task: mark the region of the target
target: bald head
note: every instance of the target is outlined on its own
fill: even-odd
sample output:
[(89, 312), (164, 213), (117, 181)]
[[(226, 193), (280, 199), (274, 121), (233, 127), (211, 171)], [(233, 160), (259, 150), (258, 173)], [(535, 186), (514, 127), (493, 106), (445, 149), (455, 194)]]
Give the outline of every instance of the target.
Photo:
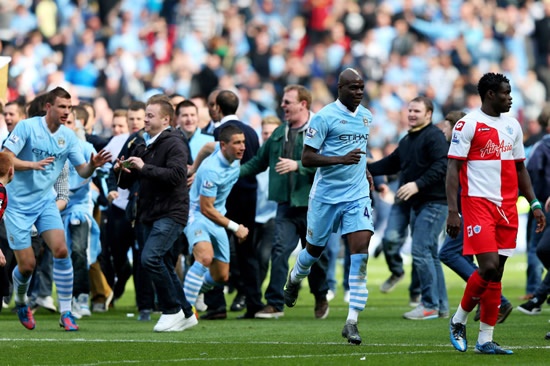
[(347, 107), (349, 111), (354, 112), (362, 101), (364, 89), (364, 83), (362, 78), (356, 69), (348, 68), (340, 73), (338, 81), (338, 98), (342, 104), (343, 104)]
[(358, 71), (352, 68), (348, 68), (346, 69), (340, 73), (338, 81), (338, 85), (341, 86), (339, 85), (347, 84), (353, 81), (362, 80), (362, 78)]

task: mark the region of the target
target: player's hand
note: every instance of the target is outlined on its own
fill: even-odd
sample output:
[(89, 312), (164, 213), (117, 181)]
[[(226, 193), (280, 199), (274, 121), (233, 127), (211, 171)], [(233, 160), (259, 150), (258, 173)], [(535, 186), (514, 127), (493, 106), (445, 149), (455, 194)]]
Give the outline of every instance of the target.
[(129, 162), (131, 168), (134, 168), (138, 170), (138, 171), (142, 171), (141, 170), (145, 164), (144, 163), (142, 159), (138, 157), (133, 156), (126, 160)]
[(449, 236), (454, 239), (457, 237), (459, 232), (460, 232), (461, 222), (460, 215), (456, 212), (449, 212), (449, 214), (447, 220), (447, 227), (446, 231)]
[(129, 170), (130, 164), (128, 161), (124, 160), (124, 156), (120, 156), (122, 157), (119, 160), (117, 157), (115, 164), (113, 168), (116, 174), (117, 173), (118, 174), (121, 169), (125, 172), (128, 173), (132, 172)]
[(550, 197), (549, 197), (546, 202), (545, 204), (545, 208), (546, 212), (550, 212)]
[(4, 255), (1, 249), (0, 250), (0, 267), (4, 267), (6, 263), (6, 260)]
[(344, 156), (343, 155), (341, 164), (346, 165), (350, 165), (357, 164), (359, 163), (361, 159), (361, 155), (366, 155), (366, 152), (358, 148), (353, 150), (349, 152)]
[(371, 192), (374, 188), (374, 181), (372, 176), (368, 169), (366, 171), (366, 176), (369, 184), (370, 190)]
[(290, 172), (297, 171), (298, 169), (298, 165), (297, 161), (290, 159), (279, 157), (279, 161), (275, 166), (275, 170), (277, 173), (282, 175)]
[(111, 153), (103, 149), (96, 155), (95, 156), (92, 152), (91, 156), (90, 161), (93, 165), (94, 169), (98, 168), (102, 166), (107, 162), (109, 162), (113, 159)]
[(239, 228), (238, 229), (235, 233), (235, 236), (239, 239), (239, 243), (241, 243), (246, 240), (247, 237), (249, 232), (248, 228), (241, 224), (239, 224)]
[(196, 174), (194, 173), (192, 174), (187, 176), (187, 187), (190, 188), (193, 183), (196, 176)]
[(542, 210), (543, 209), (538, 208), (533, 211), (534, 218), (535, 216), (537, 226), (536, 229), (536, 233), (541, 233), (544, 229), (546, 225), (546, 218)]
[(32, 168), (34, 170), (45, 170), (45, 166), (49, 165), (49, 164), (53, 163), (54, 159), (54, 157), (49, 157), (40, 161), (34, 162), (33, 161)]
[(111, 202), (119, 197), (119, 195), (118, 191), (110, 191), (106, 197), (109, 203), (113, 203)]
[(415, 194), (419, 192), (418, 185), (414, 182), (409, 182), (400, 187), (397, 192), (397, 197), (402, 200), (406, 201), (410, 198)]

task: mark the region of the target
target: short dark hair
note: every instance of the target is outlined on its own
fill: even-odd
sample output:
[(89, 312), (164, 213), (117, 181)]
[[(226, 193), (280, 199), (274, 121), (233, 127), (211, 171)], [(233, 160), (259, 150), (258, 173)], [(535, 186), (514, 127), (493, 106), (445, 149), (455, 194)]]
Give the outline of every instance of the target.
[(13, 158), (11, 154), (7, 152), (0, 152), (0, 177), (5, 177), (8, 173), (10, 168), (14, 166), (14, 162)]
[(145, 110), (146, 108), (146, 106), (144, 102), (138, 101), (132, 101), (128, 107), (128, 110), (134, 111)]
[(537, 120), (539, 124), (543, 129), (547, 129), (550, 119), (550, 103), (546, 103), (543, 107), (537, 119)]
[[(94, 118), (95, 116), (95, 110), (92, 104), (88, 102), (80, 102), (80, 104), (79, 105), (85, 108), (90, 108), (91, 112), (92, 110), (93, 116)], [(88, 114), (89, 116), (89, 111)]]
[(498, 73), (486, 73), (481, 78), (478, 83), (477, 89), (482, 101), (484, 101), (487, 92), (490, 90), (494, 92), (497, 92), (501, 85), (501, 83), (505, 83), (510, 84), (510, 82), (508, 78), (502, 74)]
[(451, 125), (451, 128), (453, 128), (456, 123), (463, 117), (467, 114), (466, 113), (462, 111), (457, 110), (449, 112), (445, 117), (445, 120), (449, 121)]
[(27, 108), (27, 114), (28, 118), (37, 117), (41, 117), (46, 115), (46, 104), (48, 95), (46, 94), (41, 94), (37, 96), (32, 100), (32, 101), (28, 103)]
[(238, 134), (243, 134), (243, 131), (238, 127), (230, 124), (225, 126), (221, 127), (218, 138), (219, 138), (219, 141), (226, 143), (230, 141), (232, 136)]
[(413, 99), (409, 102), (420, 102), (424, 104), (426, 108), (426, 111), (428, 111), (432, 112), (432, 116), (433, 114), (434, 108), (433, 103), (430, 99), (424, 96), (418, 96)]
[(64, 89), (60, 87), (56, 87), (56, 88), (52, 90), (46, 94), (46, 103), (49, 104), (53, 105), (55, 102), (56, 98), (69, 99), (71, 99), (71, 95)]
[(237, 96), (234, 92), (227, 90), (222, 90), (216, 98), (216, 103), (220, 108), (221, 111), (224, 116), (235, 114), (238, 108), (239, 104), (239, 100)]
[(190, 100), (184, 100), (177, 105), (175, 110), (175, 114), (178, 115), (179, 113), (180, 108), (189, 107), (194, 107), (198, 113), (198, 109), (196, 105)]
[(88, 110), (81, 104), (76, 106), (75, 107), (74, 105), (72, 109), (75, 115), (75, 119), (77, 119), (81, 121), (84, 127), (86, 125), (90, 116)]

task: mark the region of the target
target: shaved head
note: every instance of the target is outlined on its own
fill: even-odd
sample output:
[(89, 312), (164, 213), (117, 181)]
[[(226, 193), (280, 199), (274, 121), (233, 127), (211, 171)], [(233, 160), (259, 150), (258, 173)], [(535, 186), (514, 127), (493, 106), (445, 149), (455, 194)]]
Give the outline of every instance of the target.
[(338, 85), (341, 86), (339, 85), (347, 84), (353, 81), (362, 80), (362, 78), (358, 71), (352, 68), (347, 68), (340, 73), (338, 81)]

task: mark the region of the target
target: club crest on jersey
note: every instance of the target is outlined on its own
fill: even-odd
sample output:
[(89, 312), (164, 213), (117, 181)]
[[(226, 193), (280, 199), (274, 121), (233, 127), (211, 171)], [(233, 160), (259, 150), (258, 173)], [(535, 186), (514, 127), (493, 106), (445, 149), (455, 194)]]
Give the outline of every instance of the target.
[(310, 127), (307, 130), (306, 137), (309, 138), (314, 138), (314, 137), (318, 131)]
[(57, 143), (59, 147), (64, 147), (66, 142), (65, 143), (65, 139), (63, 137), (59, 137)]
[(513, 132), (513, 128), (509, 125), (508, 124), (505, 128), (507, 133), (511, 135), (512, 135), (514, 131)]
[(369, 125), (369, 121), (367, 117), (365, 116), (363, 116), (363, 123), (365, 127), (368, 127)]
[(480, 151), (481, 158), (487, 156), (494, 154), (498, 157), (502, 154), (501, 153), (507, 152), (512, 150), (512, 144), (509, 143), (507, 144), (502, 140), (499, 145), (496, 144), (491, 141), (493, 140), (488, 140), (487, 143), (484, 148), (483, 147)]

